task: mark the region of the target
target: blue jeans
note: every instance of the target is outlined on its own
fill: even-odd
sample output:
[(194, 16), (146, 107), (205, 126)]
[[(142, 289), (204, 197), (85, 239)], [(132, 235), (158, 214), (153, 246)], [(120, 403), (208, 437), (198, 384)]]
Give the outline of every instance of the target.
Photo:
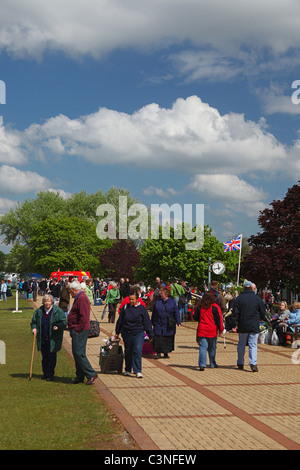
[(211, 367), (212, 368), (216, 366), (216, 359), (215, 361), (216, 349), (217, 337), (212, 338), (204, 337), (199, 337), (199, 367), (206, 367), (207, 358), (207, 354), (208, 352), (210, 368)]
[(185, 305), (180, 307), (179, 306), (179, 297), (174, 297), (174, 300), (179, 310), (180, 318), (181, 323), (183, 319), (183, 317), (185, 314), (185, 309), (186, 311), (186, 318), (185, 318), (187, 321), (187, 303), (185, 308)]
[(259, 334), (249, 333), (239, 333), (239, 340), (238, 344), (237, 349), (238, 354), (237, 365), (244, 365), (244, 361), (245, 349), (248, 341), (249, 353), (249, 365), (256, 365), (257, 363), (257, 343)]
[(122, 337), (124, 341), (125, 351), (125, 371), (130, 373), (133, 368), (133, 373), (141, 372), (142, 366), (142, 348), (144, 340), (145, 335), (144, 331), (137, 333), (131, 332), (125, 331), (127, 330), (122, 330)]

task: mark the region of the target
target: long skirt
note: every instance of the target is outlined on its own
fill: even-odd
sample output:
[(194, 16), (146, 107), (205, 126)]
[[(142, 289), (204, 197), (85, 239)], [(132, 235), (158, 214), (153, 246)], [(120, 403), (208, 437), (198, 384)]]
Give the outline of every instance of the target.
[(162, 336), (154, 336), (153, 341), (153, 348), (154, 352), (158, 353), (162, 353), (166, 354), (174, 350), (174, 339), (175, 335), (169, 336), (164, 336), (160, 335)]

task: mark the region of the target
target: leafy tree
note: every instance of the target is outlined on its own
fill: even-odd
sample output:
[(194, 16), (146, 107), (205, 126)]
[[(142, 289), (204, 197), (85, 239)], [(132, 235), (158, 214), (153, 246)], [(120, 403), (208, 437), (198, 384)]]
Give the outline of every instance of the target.
[(244, 276), (252, 280), (262, 288), (269, 286), (275, 289), (285, 287), (297, 290), (300, 284), (300, 246), (299, 242), (300, 226), (300, 187), (299, 183), (289, 188), (285, 197), (281, 200), (275, 200), (270, 204), (270, 208), (261, 211), (257, 222), (263, 231), (249, 238), (249, 243), (252, 249), (250, 253), (244, 259), (241, 270)]
[(134, 279), (136, 270), (139, 265), (140, 261), (140, 254), (137, 249), (133, 241), (129, 240), (122, 239), (120, 240), (116, 240), (111, 247), (104, 249), (99, 256), (100, 261), (102, 268), (106, 275), (108, 277), (119, 280), (122, 277), (128, 277), (132, 283)]
[(139, 269), (137, 271), (137, 276), (145, 282), (153, 285), (157, 276), (166, 281), (171, 281), (175, 278), (179, 279), (182, 278), (197, 286), (202, 285), (208, 281), (208, 260), (210, 256), (212, 262), (219, 260), (224, 262), (226, 266), (226, 272), (220, 276), (211, 273), (211, 280), (215, 279), (221, 282), (227, 282), (231, 280), (232, 274), (236, 268), (238, 261), (238, 255), (236, 252), (224, 253), (222, 244), (212, 234), (212, 229), (208, 226), (204, 226), (204, 243), (201, 250), (185, 250), (185, 244), (188, 240), (183, 235), (181, 240), (174, 238), (174, 230), (170, 228), (171, 237), (163, 240), (161, 231), (159, 240), (147, 239), (141, 248), (141, 260)]
[(44, 220), (48, 218), (46, 217), (67, 215), (65, 208), (65, 200), (57, 193), (48, 191), (38, 193), (37, 198), (33, 199), (28, 198), (22, 203), (18, 203), (16, 209), (12, 209), (1, 217), (0, 222), (0, 227), (1, 233), (4, 237), (4, 243), (11, 244), (18, 242), (24, 244), (28, 242), (32, 234), (32, 229), (35, 224)]
[(6, 272), (15, 272), (21, 275), (27, 272), (32, 272), (32, 263), (30, 255), (30, 251), (27, 246), (19, 244), (20, 243), (15, 243), (12, 248), (10, 252), (6, 256), (4, 266)]
[(0, 250), (0, 272), (3, 271), (4, 271), (4, 265), (6, 256), (5, 253)]
[(129, 206), (139, 201), (131, 196), (129, 191), (125, 189), (119, 189), (112, 187), (105, 194), (100, 191), (89, 195), (84, 191), (72, 194), (69, 198), (64, 199), (59, 192), (46, 191), (38, 193), (36, 199), (27, 198), (24, 202), (17, 205), (16, 209), (12, 209), (0, 218), (0, 233), (4, 238), (4, 243), (11, 244), (18, 242), (22, 244), (28, 243), (32, 235), (35, 224), (43, 221), (50, 217), (71, 217), (75, 215), (78, 218), (87, 220), (96, 224), (97, 219), (96, 214), (97, 207), (101, 204), (108, 203), (114, 205), (118, 218), (118, 200), (119, 196), (126, 196), (128, 205)]
[(74, 217), (66, 217), (58, 218), (48, 217), (47, 219), (33, 227), (34, 235), (31, 236), (30, 243), (32, 262), (35, 269), (39, 272), (48, 275), (59, 268), (65, 270), (79, 270), (81, 269), (90, 271), (92, 275), (101, 274), (101, 267), (98, 256), (100, 251), (111, 244), (111, 240), (99, 240), (96, 233), (94, 224), (85, 220)]
[[(6, 269), (14, 267), (12, 271), (20, 272), (41, 271), (45, 274), (57, 269), (57, 263), (63, 269), (73, 269), (77, 266), (85, 264), (85, 269), (91, 271), (95, 269), (100, 269), (99, 255), (101, 248), (110, 246), (112, 242), (108, 240), (100, 242), (96, 235), (97, 218), (96, 213), (98, 206), (105, 203), (111, 204), (115, 207), (117, 218), (119, 218), (119, 196), (127, 196), (127, 207), (137, 202), (126, 189), (119, 189), (112, 187), (105, 194), (100, 191), (89, 195), (84, 191), (73, 194), (69, 198), (64, 198), (57, 192), (47, 191), (38, 193), (35, 199), (26, 199), (23, 203), (19, 203), (17, 207), (0, 217), (0, 233), (4, 238), (4, 243), (14, 245), (7, 260)], [(84, 221), (92, 224), (87, 228), (93, 235), (94, 244), (91, 248), (89, 258), (85, 249), (85, 239), (83, 235), (80, 244), (77, 234), (81, 232), (83, 224), (79, 221)], [(67, 226), (67, 221), (71, 220), (74, 216), (78, 222), (78, 229), (76, 233), (74, 223), (71, 228), (75, 235), (77, 256), (73, 252), (73, 246), (69, 243), (70, 235), (70, 230)], [(51, 236), (55, 242), (51, 244), (51, 240), (44, 232), (44, 226), (49, 228)], [(54, 260), (55, 244), (58, 249), (56, 262)], [(84, 260), (77, 259), (84, 250)], [(44, 252), (44, 248), (49, 245), (49, 253)], [(43, 249), (42, 234), (45, 239), (45, 245)], [(54, 228), (60, 236), (53, 234)], [(68, 247), (69, 255), (63, 247)], [(55, 221), (60, 222), (60, 228)]]

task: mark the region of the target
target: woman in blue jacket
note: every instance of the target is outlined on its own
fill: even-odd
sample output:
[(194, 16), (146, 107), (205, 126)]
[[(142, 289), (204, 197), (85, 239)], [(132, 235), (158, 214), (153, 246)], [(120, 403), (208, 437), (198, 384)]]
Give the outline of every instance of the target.
[(168, 353), (174, 350), (174, 342), (176, 331), (176, 325), (173, 329), (168, 328), (168, 315), (174, 318), (177, 325), (181, 327), (180, 314), (177, 305), (174, 299), (170, 297), (170, 290), (166, 287), (162, 287), (160, 290), (160, 295), (155, 302), (153, 309), (151, 320), (153, 325), (153, 332), (154, 336), (153, 343), (153, 350), (157, 353), (155, 357), (157, 359), (161, 357), (161, 353), (163, 353), (165, 358), (169, 357)]
[(143, 378), (142, 371), (142, 348), (146, 331), (150, 339), (152, 338), (152, 326), (147, 309), (139, 303), (138, 297), (138, 292), (135, 290), (130, 292), (129, 299), (130, 303), (123, 306), (116, 324), (115, 337), (118, 338), (120, 333), (121, 333), (124, 342), (125, 352), (125, 374), (123, 375), (130, 376), (132, 369), (137, 378)]

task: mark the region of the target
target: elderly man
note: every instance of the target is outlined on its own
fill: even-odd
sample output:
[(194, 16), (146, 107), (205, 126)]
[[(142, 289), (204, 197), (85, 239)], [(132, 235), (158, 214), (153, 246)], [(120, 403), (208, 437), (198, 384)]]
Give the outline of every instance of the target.
[(237, 322), (238, 328), (239, 340), (237, 349), (238, 353), (237, 365), (240, 370), (242, 370), (244, 366), (244, 356), (247, 343), (249, 347), (249, 362), (251, 370), (254, 372), (258, 372), (257, 361), (257, 344), (259, 332), (260, 320), (267, 321), (265, 305), (260, 297), (256, 295), (253, 289), (253, 283), (246, 280), (243, 285), (244, 290), (236, 299), (233, 307), (232, 320), (236, 325)]
[(68, 322), (68, 327), (72, 340), (72, 351), (76, 367), (76, 377), (73, 381), (74, 384), (83, 383), (86, 376), (87, 380), (86, 385), (90, 385), (93, 384), (97, 377), (97, 375), (86, 356), (86, 346), (90, 328), (90, 303), (88, 297), (82, 289), (80, 283), (77, 281), (73, 281), (70, 285), (70, 291), (71, 295), (74, 299), (73, 305), (67, 318)]

